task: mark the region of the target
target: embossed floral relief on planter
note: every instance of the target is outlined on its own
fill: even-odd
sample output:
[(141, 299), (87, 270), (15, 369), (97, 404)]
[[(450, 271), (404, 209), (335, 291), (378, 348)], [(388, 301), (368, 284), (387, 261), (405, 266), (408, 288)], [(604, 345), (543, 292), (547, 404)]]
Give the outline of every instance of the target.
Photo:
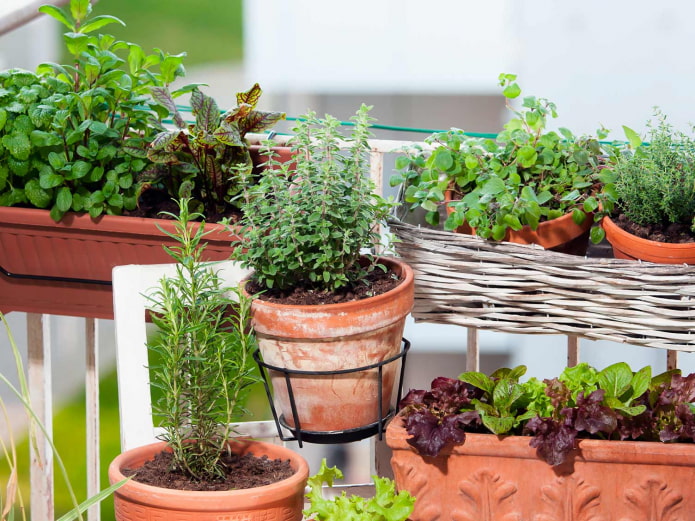
[(465, 443), (445, 448), (435, 457), (418, 455), (406, 440), (409, 436), (403, 427), (402, 418), (398, 417), (387, 427), (386, 439), (393, 452), (392, 465), (397, 486), (402, 490), (407, 490), (417, 498), (411, 520), (416, 521), (446, 520), (465, 521), (688, 521), (695, 510), (695, 495), (691, 484), (695, 475), (695, 445), (684, 443), (667, 444), (648, 442), (580, 440), (564, 464), (552, 467), (537, 457), (535, 449), (529, 446), (529, 437), (517, 436), (500, 437), (490, 434), (467, 434)]

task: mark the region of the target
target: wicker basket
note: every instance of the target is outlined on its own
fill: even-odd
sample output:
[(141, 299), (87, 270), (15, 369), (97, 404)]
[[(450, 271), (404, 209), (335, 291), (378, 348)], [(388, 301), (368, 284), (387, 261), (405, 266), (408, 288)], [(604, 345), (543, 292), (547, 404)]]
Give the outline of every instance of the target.
[(580, 257), (547, 251), (539, 247), (489, 241), (473, 236), (423, 228), (395, 220), (388, 225), (399, 241), (395, 250), (414, 268), (416, 279), (414, 317), (416, 321), (451, 324), (512, 333), (539, 334), (562, 334), (679, 351), (695, 351), (695, 266), (656, 264), (624, 260)]

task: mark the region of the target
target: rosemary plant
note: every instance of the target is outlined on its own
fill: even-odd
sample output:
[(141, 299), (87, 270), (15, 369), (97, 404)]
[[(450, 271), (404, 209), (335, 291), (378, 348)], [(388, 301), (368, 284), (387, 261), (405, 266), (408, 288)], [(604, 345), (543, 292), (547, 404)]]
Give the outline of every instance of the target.
[(153, 322), (160, 330), (147, 344), (157, 362), (151, 365), (151, 384), (162, 392), (153, 405), (153, 412), (166, 432), (161, 436), (173, 450), (175, 468), (195, 479), (213, 479), (225, 473), (220, 460), (232, 430), (230, 423), (238, 421), (245, 412), (244, 403), (249, 386), (257, 381), (253, 368), (252, 353), (255, 348), (255, 338), (249, 326), (250, 300), (236, 287), (226, 288), (213, 263), (202, 263), (204, 223), (190, 223), (201, 216), (188, 211), (188, 200), (179, 201), (180, 215), (176, 218), (176, 233), (167, 234), (179, 242), (177, 246), (164, 249), (177, 263), (175, 277), (164, 277), (149, 299)]
[[(360, 264), (361, 248), (373, 248), (380, 243), (381, 237), (374, 225), (386, 218), (392, 204), (374, 193), (374, 185), (369, 175), (369, 127), (373, 119), (369, 115), (370, 106), (362, 105), (353, 118), (354, 126), (349, 137), (344, 138), (339, 131), (340, 122), (328, 114), (322, 120), (312, 111), (300, 119), (294, 128), (293, 147), (294, 161), (281, 164), (271, 158), (264, 175), (257, 184), (245, 182), (241, 239), (235, 252), (244, 266), (254, 268), (254, 279), (263, 287), (283, 290), (300, 286), (317, 291), (333, 291), (362, 279), (376, 264)], [(346, 146), (341, 152), (341, 140)]]

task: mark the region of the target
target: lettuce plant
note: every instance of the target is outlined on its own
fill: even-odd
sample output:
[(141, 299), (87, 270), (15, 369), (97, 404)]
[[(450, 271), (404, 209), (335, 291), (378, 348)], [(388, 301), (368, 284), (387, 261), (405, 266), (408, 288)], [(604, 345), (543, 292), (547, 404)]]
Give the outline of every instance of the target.
[(334, 480), (343, 478), (342, 472), (336, 467), (327, 467), (325, 457), (317, 474), (309, 478), (308, 483), (309, 490), (307, 497), (309, 504), (308, 508), (303, 512), (307, 519), (318, 521), (405, 521), (412, 512), (415, 500), (406, 490), (396, 493), (394, 481), (377, 476), (372, 476), (375, 488), (375, 495), (371, 498), (365, 498), (357, 496), (349, 496), (343, 491), (341, 495), (333, 498), (324, 497), (323, 483), (332, 488)]
[(585, 364), (565, 369), (559, 377), (542, 381), (532, 378), (525, 382), (518, 381), (527, 369), (522, 366), (512, 369), (503, 368), (489, 376), (478, 372), (463, 373), (458, 379), (435, 378), (430, 391), (412, 390), (401, 401), (405, 427), (411, 437), (407, 442), (423, 455), (436, 456), (448, 444), (465, 443), (465, 432), (487, 432), (499, 435), (531, 435), (530, 446), (536, 448), (538, 456), (551, 465), (558, 465), (564, 462), (579, 438), (673, 442), (695, 442), (695, 374), (683, 377), (676, 369), (653, 377), (649, 366), (634, 372), (623, 361), (599, 371)]

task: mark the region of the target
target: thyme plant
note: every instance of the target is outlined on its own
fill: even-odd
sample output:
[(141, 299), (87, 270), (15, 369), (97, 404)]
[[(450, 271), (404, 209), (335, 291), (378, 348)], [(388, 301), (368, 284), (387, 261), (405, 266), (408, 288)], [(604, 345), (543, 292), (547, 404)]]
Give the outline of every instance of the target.
[(166, 432), (161, 437), (172, 447), (176, 469), (198, 480), (224, 476), (223, 464), (220, 460), (232, 430), (230, 423), (239, 420), (245, 412), (244, 403), (249, 386), (257, 381), (253, 368), (252, 353), (257, 345), (249, 324), (251, 300), (236, 287), (226, 288), (213, 263), (201, 263), (201, 256), (204, 250), (204, 223), (189, 223), (200, 215), (188, 212), (188, 200), (179, 203), (180, 215), (176, 218), (176, 232), (168, 234), (178, 242), (177, 246), (165, 249), (176, 263), (176, 276), (164, 278), (149, 298), (153, 322), (159, 329), (158, 334), (147, 344), (156, 361), (150, 369), (152, 385), (161, 391), (161, 396), (153, 404), (153, 412)]
[[(281, 164), (271, 158), (265, 173), (256, 185), (244, 182), (242, 232), (235, 253), (245, 267), (253, 267), (255, 280), (263, 287), (283, 290), (302, 286), (308, 289), (331, 292), (363, 279), (375, 266), (375, 261), (364, 265), (360, 261), (361, 249), (376, 247), (382, 239), (374, 225), (386, 218), (393, 203), (375, 194), (375, 187), (369, 175), (369, 127), (373, 119), (369, 115), (370, 107), (363, 104), (352, 119), (354, 123), (350, 136), (343, 138), (339, 130), (340, 122), (328, 114), (322, 120), (312, 111), (299, 120), (293, 130), (292, 149), (296, 157), (290, 162)], [(343, 141), (347, 150), (340, 150)]]
[(675, 130), (668, 122), (665, 115), (657, 110), (655, 114), (656, 121), (649, 121), (648, 143), (643, 143), (637, 133), (626, 127), (623, 127), (632, 147), (628, 149), (623, 148), (614, 158), (615, 185), (618, 199), (618, 206), (630, 220), (643, 226), (654, 225), (684, 224), (693, 226), (691, 231), (695, 232), (695, 140), (683, 132)]

